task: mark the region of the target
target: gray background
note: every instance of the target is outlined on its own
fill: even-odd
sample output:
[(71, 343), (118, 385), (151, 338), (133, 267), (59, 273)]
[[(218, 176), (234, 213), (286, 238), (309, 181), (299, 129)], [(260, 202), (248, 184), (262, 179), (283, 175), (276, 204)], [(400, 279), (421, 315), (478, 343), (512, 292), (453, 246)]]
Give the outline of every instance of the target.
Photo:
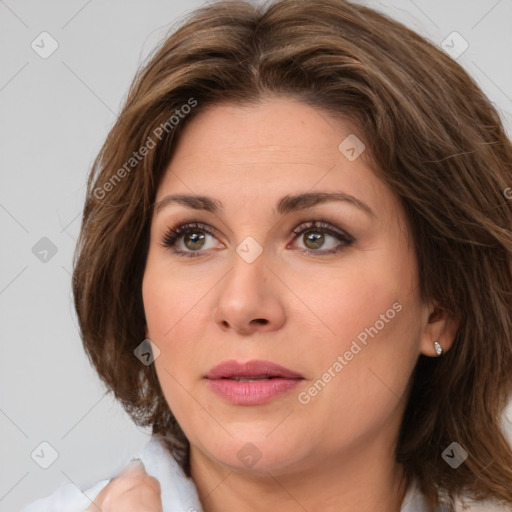
[[(2, 260), (0, 268), (0, 296), (2, 355), (0, 362), (0, 425), (2, 436), (0, 448), (0, 512), (9, 512), (53, 491), (56, 487), (72, 482), (83, 488), (120, 471), (131, 455), (138, 453), (150, 435), (132, 424), (125, 412), (104, 391), (83, 352), (72, 305), (70, 279), (73, 252), (79, 229), (87, 172), (114, 120), (134, 73), (146, 54), (183, 15), (206, 2), (198, 0), (178, 1), (67, 0), (63, 1), (21, 0), (0, 0), (0, 110), (0, 154), (1, 162), (0, 223), (2, 239)], [(501, 112), (510, 136), (512, 132), (512, 0), (399, 0), (391, 2), (364, 2), (391, 15), (439, 45), (454, 31), (458, 31), (470, 46), (457, 60), (471, 73)], [(48, 469), (41, 468), (30, 455), (45, 440), (58, 452), (58, 457)], [(53, 54), (44, 60), (30, 45), (45, 30), (60, 45)], [(51, 462), (49, 449), (37, 450), (41, 464)], [(44, 49), (51, 48), (47, 38)]]

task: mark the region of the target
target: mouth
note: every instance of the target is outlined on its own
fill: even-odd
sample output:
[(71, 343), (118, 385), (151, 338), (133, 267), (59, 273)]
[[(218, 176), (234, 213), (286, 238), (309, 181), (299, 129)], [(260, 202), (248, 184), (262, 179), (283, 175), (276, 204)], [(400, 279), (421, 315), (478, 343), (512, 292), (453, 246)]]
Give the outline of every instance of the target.
[(210, 380), (227, 379), (242, 381), (257, 381), (274, 379), (278, 378), (285, 379), (301, 379), (304, 377), (298, 373), (275, 363), (268, 361), (251, 360), (245, 363), (241, 363), (231, 360), (219, 364), (211, 369), (205, 377)]
[(256, 382), (265, 380), (269, 380), (273, 379), (281, 377), (273, 376), (253, 376), (247, 377), (237, 376), (234, 376), (230, 377), (224, 377), (224, 379), (233, 380), (235, 380), (239, 382)]
[(279, 396), (288, 392), (298, 385), (304, 378), (301, 374), (269, 361), (250, 361), (243, 363), (231, 360), (222, 363), (214, 367), (205, 375), (205, 379), (209, 382), (211, 389), (225, 400), (236, 405), (260, 405), (271, 401)]

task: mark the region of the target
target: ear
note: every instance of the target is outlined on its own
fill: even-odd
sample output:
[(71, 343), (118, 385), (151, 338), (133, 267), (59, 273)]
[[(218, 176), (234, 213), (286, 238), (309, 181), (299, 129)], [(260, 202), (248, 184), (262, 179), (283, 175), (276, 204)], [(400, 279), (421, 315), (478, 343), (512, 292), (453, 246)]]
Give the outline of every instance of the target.
[(437, 340), (445, 353), (450, 349), (452, 345), (460, 325), (460, 320), (445, 309), (437, 305), (433, 304), (429, 310), (429, 316), (423, 332), (420, 349), (422, 354), (431, 357), (437, 357), (437, 355), (434, 344)]

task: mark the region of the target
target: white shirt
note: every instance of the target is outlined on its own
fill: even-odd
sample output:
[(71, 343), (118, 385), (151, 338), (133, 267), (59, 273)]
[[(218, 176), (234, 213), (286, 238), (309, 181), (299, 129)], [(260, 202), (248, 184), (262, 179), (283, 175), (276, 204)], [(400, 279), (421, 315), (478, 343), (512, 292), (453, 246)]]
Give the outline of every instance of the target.
[[(133, 457), (129, 460), (140, 459), (144, 465), (146, 473), (156, 478), (160, 482), (163, 512), (203, 512), (193, 480), (187, 477), (179, 465), (169, 453), (157, 437), (153, 437), (144, 447), (140, 457)], [(101, 480), (84, 492), (73, 484), (68, 484), (61, 487), (48, 497), (40, 499), (26, 506), (20, 512), (84, 512), (95, 498), (110, 480)], [(401, 512), (427, 512), (426, 504), (416, 485), (412, 483), (407, 491), (401, 507)], [(441, 507), (438, 512), (443, 512), (447, 509)]]

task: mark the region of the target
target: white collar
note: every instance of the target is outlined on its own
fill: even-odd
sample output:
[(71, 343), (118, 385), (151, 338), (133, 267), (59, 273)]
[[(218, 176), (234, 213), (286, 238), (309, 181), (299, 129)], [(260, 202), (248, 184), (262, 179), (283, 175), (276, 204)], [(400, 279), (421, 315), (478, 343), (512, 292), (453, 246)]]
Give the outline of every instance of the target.
[(162, 504), (162, 512), (180, 511), (187, 512), (203, 512), (193, 480), (187, 477), (177, 462), (170, 454), (166, 448), (158, 437), (153, 437), (145, 446), (141, 454), (140, 459), (144, 464), (146, 473), (160, 481)]

